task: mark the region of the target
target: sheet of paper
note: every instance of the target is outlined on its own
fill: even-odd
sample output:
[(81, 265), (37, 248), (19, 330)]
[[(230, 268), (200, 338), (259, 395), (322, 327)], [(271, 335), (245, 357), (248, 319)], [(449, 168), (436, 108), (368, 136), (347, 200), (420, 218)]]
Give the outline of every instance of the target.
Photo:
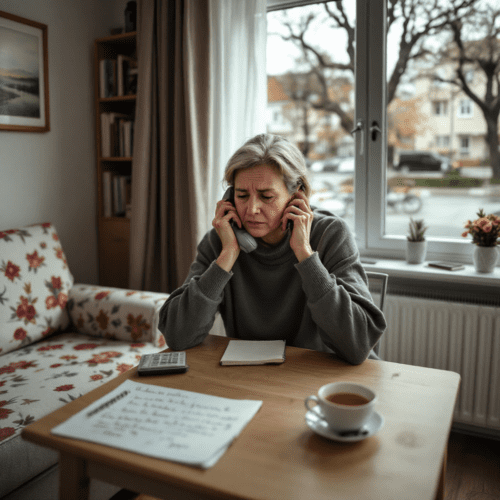
[(212, 467), (261, 407), (262, 401), (230, 399), (136, 382), (127, 380), (113, 391), (53, 429), (52, 434), (99, 443), (149, 456), (206, 468)]

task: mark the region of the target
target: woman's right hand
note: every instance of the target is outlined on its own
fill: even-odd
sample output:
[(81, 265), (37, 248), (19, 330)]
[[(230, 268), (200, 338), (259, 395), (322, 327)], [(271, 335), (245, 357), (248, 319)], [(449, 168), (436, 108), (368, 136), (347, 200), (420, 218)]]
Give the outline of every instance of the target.
[(212, 222), (212, 224), (222, 242), (222, 253), (230, 253), (236, 258), (239, 254), (240, 248), (234, 232), (229, 221), (234, 220), (238, 227), (242, 229), (242, 223), (233, 204), (226, 200), (221, 200), (217, 202), (215, 216)]

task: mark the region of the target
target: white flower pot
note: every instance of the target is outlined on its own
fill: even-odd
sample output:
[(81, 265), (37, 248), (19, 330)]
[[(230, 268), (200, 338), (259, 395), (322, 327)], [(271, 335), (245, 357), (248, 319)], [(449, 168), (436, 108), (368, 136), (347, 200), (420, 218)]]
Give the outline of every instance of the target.
[(476, 246), (474, 250), (473, 259), (474, 265), (476, 272), (481, 273), (491, 273), (494, 269), (498, 259), (498, 247), (496, 246), (487, 247), (481, 246)]
[(418, 242), (412, 241), (407, 240), (406, 255), (406, 260), (408, 264), (420, 264), (424, 262), (426, 254), (427, 246), (427, 242), (426, 240)]

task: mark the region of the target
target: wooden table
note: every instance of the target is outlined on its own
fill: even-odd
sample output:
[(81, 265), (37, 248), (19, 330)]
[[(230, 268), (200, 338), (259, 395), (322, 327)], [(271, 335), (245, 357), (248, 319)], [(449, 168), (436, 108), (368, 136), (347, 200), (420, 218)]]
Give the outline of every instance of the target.
[[(279, 365), (221, 367), (219, 362), (229, 339), (210, 335), (201, 345), (186, 351), (190, 370), (184, 374), (140, 378), (134, 368), (23, 429), (22, 435), (26, 440), (60, 451), (60, 499), (87, 498), (90, 478), (97, 478), (128, 489), (161, 498), (206, 499), (340, 499), (430, 500), (443, 493), (439, 485), (460, 378), (457, 373), (380, 361), (368, 360), (358, 366), (351, 366), (328, 354), (292, 347), (286, 347), (286, 363)], [(51, 435), (51, 429), (122, 383), (127, 379), (230, 398), (263, 400), (263, 406), (213, 468), (205, 470), (148, 457), (92, 443)], [(317, 435), (306, 426), (304, 399), (326, 383), (340, 380), (360, 382), (374, 389), (380, 395), (376, 409), (385, 418), (385, 425), (376, 435), (356, 443), (337, 443)]]

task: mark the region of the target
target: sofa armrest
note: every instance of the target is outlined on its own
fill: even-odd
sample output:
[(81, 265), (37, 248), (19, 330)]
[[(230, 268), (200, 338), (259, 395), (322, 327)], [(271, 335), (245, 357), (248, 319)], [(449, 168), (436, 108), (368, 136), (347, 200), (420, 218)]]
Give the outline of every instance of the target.
[(168, 294), (157, 293), (81, 284), (76, 284), (69, 290), (68, 310), (74, 328), (80, 333), (89, 334), (94, 336), (134, 342), (149, 342), (158, 347), (165, 347), (165, 340), (162, 333), (158, 329), (159, 310), (167, 298)]

